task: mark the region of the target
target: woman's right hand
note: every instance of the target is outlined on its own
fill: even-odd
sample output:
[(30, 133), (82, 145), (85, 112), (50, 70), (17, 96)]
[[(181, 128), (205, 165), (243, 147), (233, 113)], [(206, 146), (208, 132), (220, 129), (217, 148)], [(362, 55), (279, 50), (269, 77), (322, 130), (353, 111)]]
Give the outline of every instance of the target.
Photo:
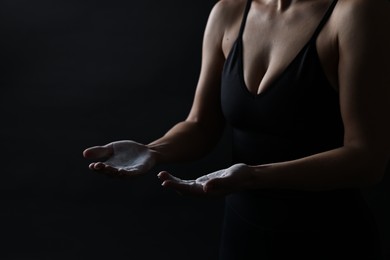
[(132, 141), (116, 141), (103, 146), (97, 146), (86, 149), (83, 153), (85, 158), (97, 160), (89, 165), (89, 169), (99, 172), (115, 176), (134, 176), (146, 173), (148, 171), (156, 164), (156, 156), (154, 152), (145, 145)]

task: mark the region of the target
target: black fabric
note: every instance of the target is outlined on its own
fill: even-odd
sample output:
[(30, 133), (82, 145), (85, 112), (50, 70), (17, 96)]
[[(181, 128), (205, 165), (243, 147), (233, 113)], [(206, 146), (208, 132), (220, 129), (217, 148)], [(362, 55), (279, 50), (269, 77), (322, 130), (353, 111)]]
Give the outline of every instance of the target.
[[(239, 34), (227, 58), (222, 75), (221, 98), (222, 109), (226, 119), (233, 129), (233, 163), (243, 163), (254, 165), (285, 161), (300, 158), (342, 146), (344, 132), (339, 103), (339, 96), (325, 76), (316, 49), (316, 38), (331, 15), (338, 0), (333, 1), (310, 39), (284, 71), (271, 86), (258, 95), (250, 93), (245, 83), (243, 75), (243, 45), (242, 38), (248, 13), (251, 5), (251, 0), (247, 1)], [(373, 242), (376, 238), (376, 227), (370, 212), (358, 190), (353, 189), (314, 192), (291, 190), (262, 190), (243, 192), (230, 195), (226, 200), (226, 212), (221, 251), (221, 259), (290, 259), (294, 256), (315, 259), (337, 259), (336, 254), (352, 256), (356, 253), (369, 259), (367, 255), (374, 255), (378, 244)], [(357, 246), (352, 252), (352, 244)]]
[[(330, 219), (323, 217), (311, 219), (310, 224), (317, 221), (316, 225), (323, 225), (323, 228), (281, 229), (273, 229), (250, 222), (243, 218), (237, 210), (229, 204), (226, 204), (224, 226), (220, 250), (220, 259), (227, 260), (249, 260), (258, 259), (265, 260), (276, 259), (280, 260), (291, 259), (341, 260), (350, 259), (381, 259), (378, 235), (376, 230), (367, 224), (367, 219), (358, 215), (363, 209), (356, 208), (347, 214), (351, 218), (346, 219), (344, 214), (345, 210), (338, 214), (333, 210), (334, 217)], [(310, 210), (298, 208), (303, 213), (311, 212)], [(310, 218), (304, 214), (301, 214), (305, 220)], [(348, 209), (354, 208), (346, 203)], [(289, 218), (291, 215), (286, 215), (281, 217)]]

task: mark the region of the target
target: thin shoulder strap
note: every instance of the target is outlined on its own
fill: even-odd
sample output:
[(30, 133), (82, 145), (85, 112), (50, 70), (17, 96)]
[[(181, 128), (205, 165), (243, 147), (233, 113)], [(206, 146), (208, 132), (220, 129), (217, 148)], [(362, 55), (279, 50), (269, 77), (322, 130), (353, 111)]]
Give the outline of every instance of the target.
[(242, 19), (242, 20), (239, 33), (239, 37), (242, 37), (244, 30), (247, 18), (251, 5), (252, 0), (247, 0), (246, 6), (244, 12)]
[(333, 0), (333, 1), (328, 8), (326, 12), (316, 29), (312, 37), (312, 40), (317, 38), (317, 37), (321, 31), (324, 26), (327, 22), (331, 15), (336, 5), (338, 0)]

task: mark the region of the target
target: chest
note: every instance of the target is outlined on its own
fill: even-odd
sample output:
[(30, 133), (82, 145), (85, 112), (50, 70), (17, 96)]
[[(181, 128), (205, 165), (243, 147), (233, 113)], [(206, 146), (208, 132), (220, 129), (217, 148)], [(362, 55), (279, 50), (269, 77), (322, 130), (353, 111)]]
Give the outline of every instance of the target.
[(227, 58), (225, 64), (222, 77), (221, 93), (222, 109), (227, 120), (234, 128), (249, 131), (275, 133), (279, 136), (309, 136), (313, 134), (325, 138), (327, 132), (323, 130), (332, 126), (336, 133), (341, 133), (341, 122), (338, 95), (334, 88), (337, 88), (337, 66), (338, 60), (336, 38), (331, 26), (323, 26), (328, 19), (323, 19), (326, 7), (317, 12), (312, 11), (312, 19), (297, 11), (288, 16), (274, 20), (268, 17), (258, 17), (255, 12), (249, 12), (245, 27), (241, 27), (239, 37), (225, 54)]
[[(246, 87), (252, 94), (259, 94), (271, 87), (273, 82), (284, 72), (311, 38), (323, 17), (330, 1), (326, 1), (312, 6), (307, 5), (294, 7), (282, 14), (273, 13), (262, 6), (258, 6), (255, 2), (252, 3), (248, 14), (244, 22), (244, 26), (241, 38), (242, 40), (242, 52), (243, 76)], [(316, 48), (316, 54), (320, 61), (322, 69), (333, 88), (338, 89), (338, 83), (337, 71), (338, 57), (337, 32), (332, 24), (332, 19), (330, 18), (326, 25), (322, 28), (315, 42)], [(238, 39), (241, 20), (239, 20), (226, 31), (222, 46), (225, 57), (227, 58), (235, 42), (230, 39)]]

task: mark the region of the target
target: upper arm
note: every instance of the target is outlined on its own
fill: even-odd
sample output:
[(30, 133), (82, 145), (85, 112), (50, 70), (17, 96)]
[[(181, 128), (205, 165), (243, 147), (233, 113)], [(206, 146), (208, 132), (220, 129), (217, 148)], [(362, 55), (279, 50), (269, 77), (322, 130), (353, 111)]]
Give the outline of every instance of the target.
[(383, 168), (388, 160), (390, 152), (390, 58), (389, 50), (390, 46), (390, 39), (388, 31), (390, 27), (388, 15), (390, 10), (390, 4), (384, 0), (345, 0), (339, 2), (341, 12), (338, 35), (339, 47), (339, 78), (341, 111), (345, 130), (344, 145), (349, 147), (358, 148), (367, 153), (375, 162), (379, 162), (379, 167)]
[(216, 4), (210, 14), (204, 34), (202, 50), (202, 57), (201, 70), (192, 107), (187, 119), (187, 121), (195, 122), (208, 131), (220, 133), (224, 125), (224, 120), (220, 104), (220, 91), (221, 75), (225, 59), (222, 50), (222, 41), (226, 24), (226, 16), (223, 12), (227, 5), (222, 1)]

